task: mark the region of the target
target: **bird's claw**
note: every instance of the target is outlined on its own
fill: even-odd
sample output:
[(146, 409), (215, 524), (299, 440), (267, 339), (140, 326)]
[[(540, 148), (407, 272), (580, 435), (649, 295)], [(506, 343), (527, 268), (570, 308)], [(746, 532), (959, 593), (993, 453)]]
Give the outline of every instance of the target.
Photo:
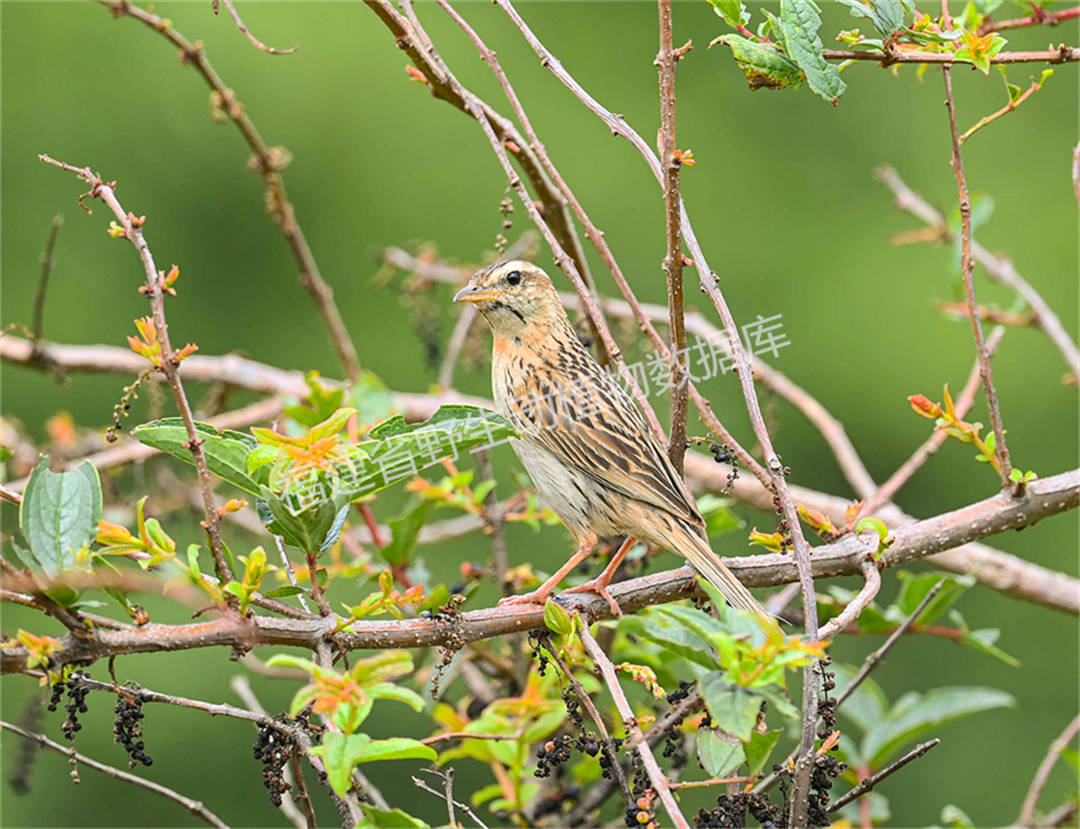
[(600, 579), (594, 579), (574, 587), (568, 588), (562, 592), (571, 593), (592, 593), (605, 600), (612, 614), (616, 618), (622, 618), (623, 615), (621, 609), (616, 601), (607, 590), (608, 583), (600, 581)]
[(543, 592), (538, 590), (529, 593), (504, 597), (497, 602), (498, 606), (507, 606), (527, 604), (545, 605), (550, 592)]

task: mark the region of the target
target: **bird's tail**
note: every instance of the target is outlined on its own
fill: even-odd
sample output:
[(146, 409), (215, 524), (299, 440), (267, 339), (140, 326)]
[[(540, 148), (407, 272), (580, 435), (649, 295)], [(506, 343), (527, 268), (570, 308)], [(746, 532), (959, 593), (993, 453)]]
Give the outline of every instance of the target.
[(730, 605), (735, 609), (751, 611), (766, 619), (773, 619), (772, 615), (758, 602), (750, 592), (732, 573), (722, 562), (705, 540), (692, 529), (681, 522), (675, 521), (671, 532), (665, 532), (669, 548), (689, 561), (695, 569), (722, 593)]

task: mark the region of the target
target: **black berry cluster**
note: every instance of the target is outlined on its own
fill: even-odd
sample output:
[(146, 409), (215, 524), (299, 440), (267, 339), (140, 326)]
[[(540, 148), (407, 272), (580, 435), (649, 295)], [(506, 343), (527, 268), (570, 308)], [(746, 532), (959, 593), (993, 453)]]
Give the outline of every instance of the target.
[(115, 715), (114, 728), (114, 741), (122, 746), (129, 756), (129, 767), (134, 767), (138, 762), (147, 767), (153, 764), (153, 758), (144, 751), (145, 743), (140, 739), (143, 735), (142, 722), (145, 716), (141, 709), (143, 699), (134, 695), (129, 696), (120, 691), (114, 711)]
[[(598, 760), (601, 770), (602, 777), (606, 779), (613, 779), (612, 764), (612, 759), (606, 750), (600, 753)], [(626, 738), (611, 738), (616, 752), (620, 749)]]
[(634, 774), (631, 785), (634, 801), (628, 805), (624, 817), (624, 824), (630, 829), (655, 829), (656, 825), (655, 816), (655, 805), (651, 789), (651, 783), (637, 753), (633, 754)]
[[(685, 717), (681, 717), (670, 723), (663, 733), (664, 740), (663, 757), (668, 758), (674, 756), (682, 746), (683, 742), (677, 730)], [(667, 703), (673, 706), (687, 698), (693, 685), (691, 681), (680, 681), (678, 689), (668, 694), (666, 698)]]
[(268, 725), (259, 725), (257, 739), (253, 748), (253, 756), (263, 764), (263, 784), (269, 790), (271, 803), (278, 808), (282, 802), (282, 794), (290, 790), (290, 786), (284, 779), (283, 770), (291, 755), (292, 744), (280, 731)]
[(747, 817), (751, 816), (760, 823), (762, 829), (780, 829), (786, 825), (786, 820), (780, 808), (771, 804), (764, 794), (738, 793), (733, 795), (721, 794), (717, 797), (717, 806), (710, 810), (700, 809), (694, 818), (695, 829), (741, 829), (746, 826)]
[(816, 759), (814, 768), (811, 774), (810, 792), (808, 802), (808, 819), (811, 826), (824, 827), (831, 825), (831, 820), (828, 815), (829, 797), (829, 791), (833, 785), (833, 780), (846, 768), (846, 764), (839, 761), (830, 753)]
[[(82, 680), (90, 678), (89, 672), (77, 669), (71, 673), (66, 684), (68, 700), (64, 707), (68, 717), (61, 725), (61, 729), (68, 740), (74, 740), (76, 733), (82, 729), (82, 724), (78, 721), (79, 714), (87, 713), (88, 708), (85, 700), (91, 690)], [(53, 692), (53, 696), (50, 701), (49, 710), (54, 711), (58, 700), (57, 689), (62, 684), (58, 682)]]
[(532, 648), (532, 659), (537, 662), (537, 667), (538, 673), (541, 677), (545, 676), (550, 660), (544, 649), (549, 637), (547, 631), (538, 631), (530, 635), (529, 642)]
[(560, 736), (549, 739), (536, 751), (537, 765), (534, 776), (540, 778), (545, 778), (551, 776), (552, 768), (560, 766), (568, 761), (572, 755), (574, 744), (573, 737), (565, 734)]

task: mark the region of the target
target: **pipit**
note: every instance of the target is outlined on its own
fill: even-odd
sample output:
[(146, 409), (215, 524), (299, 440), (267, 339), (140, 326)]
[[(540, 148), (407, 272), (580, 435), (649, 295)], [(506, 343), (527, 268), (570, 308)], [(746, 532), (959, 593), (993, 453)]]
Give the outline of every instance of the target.
[(479, 270), (453, 299), (473, 303), (491, 326), (494, 338), (492, 385), (497, 408), (522, 435), (512, 445), (545, 502), (560, 518), (577, 541), (577, 552), (535, 592), (504, 598), (499, 604), (544, 603), (560, 581), (589, 555), (600, 536), (627, 536), (625, 541), (598, 578), (573, 588), (569, 592), (595, 592), (605, 599), (616, 616), (620, 609), (606, 588), (636, 538), (682, 555), (723, 594), (732, 607), (768, 615), (748, 590), (729, 571), (708, 545), (703, 519), (663, 447), (655, 439), (631, 398), (582, 345), (562, 306), (551, 280), (542, 269), (526, 261), (507, 261)]

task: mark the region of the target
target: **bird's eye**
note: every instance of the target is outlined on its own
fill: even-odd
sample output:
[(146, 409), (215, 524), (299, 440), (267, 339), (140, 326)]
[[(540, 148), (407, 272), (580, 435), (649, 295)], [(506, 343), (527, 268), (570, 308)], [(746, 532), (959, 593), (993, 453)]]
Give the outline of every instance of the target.
[(520, 271), (513, 271), (506, 275), (506, 280), (510, 285), (515, 286), (521, 283), (523, 277)]

